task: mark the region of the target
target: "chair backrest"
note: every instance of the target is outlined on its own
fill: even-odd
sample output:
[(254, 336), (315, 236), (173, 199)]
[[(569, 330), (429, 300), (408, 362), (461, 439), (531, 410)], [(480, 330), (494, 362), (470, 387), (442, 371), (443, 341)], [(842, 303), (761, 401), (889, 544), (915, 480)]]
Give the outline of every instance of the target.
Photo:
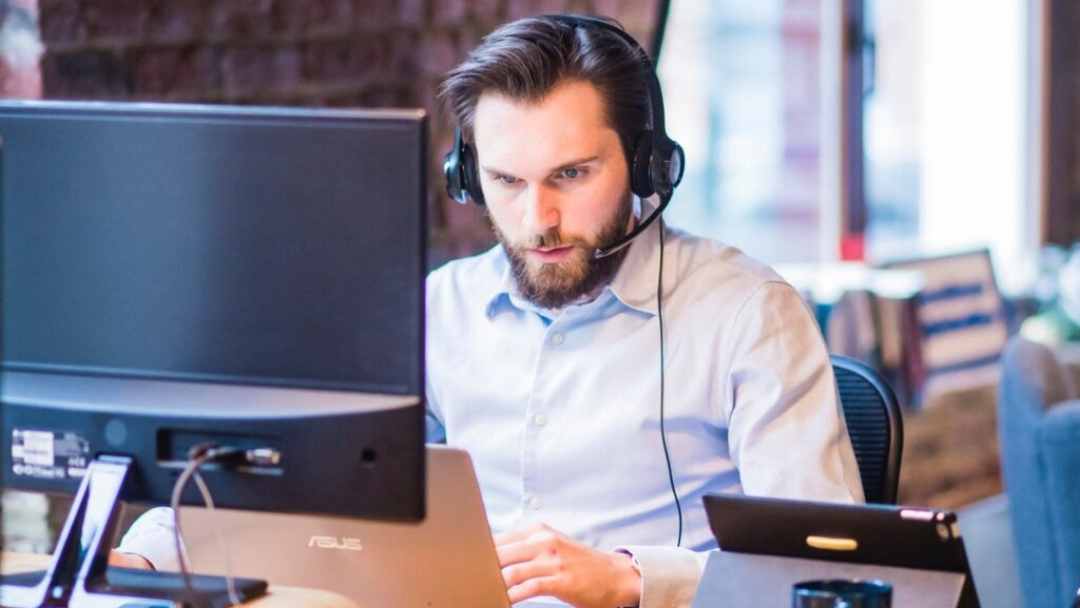
[(885, 263), (883, 268), (919, 271), (923, 278), (923, 286), (918, 296), (915, 311), (921, 355), (920, 386), (916, 397), (918, 403), (927, 404), (944, 393), (960, 389), (991, 386), (999, 380), (999, 358), (1008, 338), (1008, 322), (1004, 300), (998, 287), (989, 249), (980, 248), (946, 255), (916, 258)]
[(830, 356), (847, 428), (854, 450), (867, 503), (895, 504), (897, 500), (900, 464), (903, 441), (903, 426), (900, 408), (893, 391), (875, 370), (856, 360), (838, 355)]

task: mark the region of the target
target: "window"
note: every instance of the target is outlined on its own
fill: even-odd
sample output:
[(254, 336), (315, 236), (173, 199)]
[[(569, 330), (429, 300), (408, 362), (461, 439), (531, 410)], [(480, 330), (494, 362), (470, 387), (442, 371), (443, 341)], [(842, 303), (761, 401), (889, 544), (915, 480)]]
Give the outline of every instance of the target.
[(683, 145), (688, 160), (685, 175), (666, 216), (671, 223), (737, 246), (753, 256), (772, 262), (813, 260), (819, 257), (820, 242), (819, 165), (819, 0), (728, 0), (713, 2), (674, 0), (671, 5), (658, 68), (664, 90), (668, 133)]
[[(734, 245), (768, 263), (827, 261), (839, 258), (844, 237), (832, 227), (846, 224), (841, 216), (866, 218), (865, 226), (850, 220), (860, 244), (854, 251), (873, 262), (989, 246), (1005, 286), (1019, 274), (1015, 261), (1033, 252), (1037, 244), (1038, 206), (1031, 169), (1038, 148), (1030, 118), (1035, 88), (1029, 24), (1038, 3), (1010, 0), (1000, 2), (913, 0), (672, 0), (658, 68), (665, 93), (669, 133), (687, 149), (687, 172), (667, 215), (671, 223)], [(848, 132), (856, 134), (846, 166), (854, 168), (839, 181), (843, 160), (836, 163), (838, 187), (830, 189), (830, 154), (841, 154), (841, 130), (823, 124), (847, 81), (864, 89), (853, 97), (858, 107), (838, 115)], [(860, 78), (841, 78), (842, 74), (861, 68)], [(861, 21), (862, 33), (841, 41), (845, 31), (857, 32)]]
[(994, 2), (865, 0), (868, 40), (874, 52), (864, 55), (872, 59), (864, 108), (866, 195), (868, 211), (867, 252), (873, 261), (990, 246), (999, 276), (1008, 279), (1016, 276), (1015, 262), (1034, 249), (1037, 201), (1028, 202), (1027, 92), (1028, 88), (1027, 3), (1017, 0)]

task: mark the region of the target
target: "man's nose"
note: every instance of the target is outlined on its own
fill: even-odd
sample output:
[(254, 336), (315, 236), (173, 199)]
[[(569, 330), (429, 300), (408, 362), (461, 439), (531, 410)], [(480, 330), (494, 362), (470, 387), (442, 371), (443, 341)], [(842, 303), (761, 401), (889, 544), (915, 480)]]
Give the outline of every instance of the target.
[(524, 227), (532, 234), (541, 234), (559, 225), (560, 217), (558, 199), (558, 195), (541, 184), (530, 188), (526, 194), (527, 198), (525, 205), (525, 211), (523, 219)]

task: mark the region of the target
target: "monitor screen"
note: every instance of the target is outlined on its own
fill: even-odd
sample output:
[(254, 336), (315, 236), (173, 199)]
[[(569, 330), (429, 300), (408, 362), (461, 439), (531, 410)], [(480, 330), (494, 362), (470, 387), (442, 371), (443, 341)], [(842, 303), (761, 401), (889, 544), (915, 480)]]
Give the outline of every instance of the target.
[(421, 111), (363, 111), (249, 108), (147, 104), (9, 102), (0, 104), (5, 324), (2, 342), (5, 369), (355, 390), (406, 395), (422, 395), (423, 287), (426, 242), (425, 207), (426, 119)]
[(11, 448), (0, 451), (0, 476), (8, 487), (74, 493), (93, 460), (103, 454), (132, 457), (135, 467), (127, 499), (155, 503), (168, 502), (174, 480), (194, 445), (215, 444), (281, 454), (278, 464), (206, 475), (221, 504), (241, 508), (415, 519), (423, 513), (423, 332), (426, 235), (426, 116), (421, 110), (363, 111), (117, 103), (1, 102), (0, 107), (0, 206), (2, 229), (3, 442)]
[(120, 500), (160, 503), (200, 504), (200, 495), (182, 483), (193, 471), (221, 507), (417, 521), (424, 516), (424, 278), (426, 270), (426, 115), (415, 111), (360, 111), (106, 103), (0, 102), (0, 291), (2, 357), (0, 481), (4, 487), (76, 493), (47, 572), (29, 582), (0, 581), (0, 601), (10, 606), (146, 603), (147, 598), (221, 598), (219, 580), (204, 591), (163, 572), (131, 588), (101, 587)]

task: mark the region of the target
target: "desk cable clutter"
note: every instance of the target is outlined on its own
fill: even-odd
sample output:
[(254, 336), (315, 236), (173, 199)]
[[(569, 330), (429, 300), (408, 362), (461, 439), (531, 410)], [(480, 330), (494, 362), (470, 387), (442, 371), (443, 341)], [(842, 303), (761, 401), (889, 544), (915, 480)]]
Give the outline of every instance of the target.
[[(191, 575), (192, 567), (184, 546), (180, 512), (180, 503), (183, 492), (190, 481), (194, 481), (208, 510), (212, 512), (215, 508), (211, 493), (199, 471), (203, 465), (213, 463), (227, 466), (262, 465), (278, 465), (280, 461), (280, 452), (271, 448), (245, 449), (208, 443), (204, 443), (192, 447), (188, 453), (188, 461), (184, 469), (175, 482), (170, 502), (174, 525), (174, 538), (178, 562), (185, 586), (190, 595), (194, 593)], [(232, 604), (238, 605), (243, 602), (236, 589), (229, 549), (218, 523), (215, 527), (215, 533), (225, 560), (226, 570), (225, 577), (229, 599)]]

